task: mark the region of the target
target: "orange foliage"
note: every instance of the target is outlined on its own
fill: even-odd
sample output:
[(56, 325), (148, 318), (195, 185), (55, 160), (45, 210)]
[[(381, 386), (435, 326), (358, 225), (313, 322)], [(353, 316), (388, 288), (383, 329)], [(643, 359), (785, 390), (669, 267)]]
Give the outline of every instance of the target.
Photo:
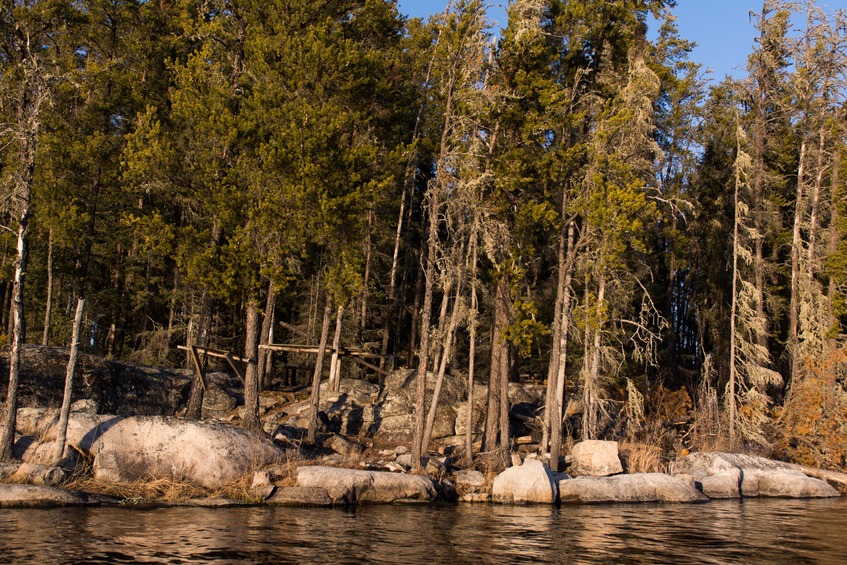
[(816, 359), (803, 360), (801, 375), (793, 383), (780, 419), (780, 436), (774, 447), (782, 457), (807, 465), (836, 470), (844, 470), (847, 466), (847, 394), (840, 390), (837, 381), (838, 372), (847, 360), (847, 351), (843, 348), (830, 348), (828, 354)]

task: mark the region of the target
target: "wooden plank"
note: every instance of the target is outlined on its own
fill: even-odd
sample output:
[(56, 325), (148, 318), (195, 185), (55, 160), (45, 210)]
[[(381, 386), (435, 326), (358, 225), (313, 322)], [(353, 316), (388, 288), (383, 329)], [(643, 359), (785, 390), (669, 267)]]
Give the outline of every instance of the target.
[(225, 358), (228, 362), (230, 366), (235, 373), (237, 377), (241, 380), (242, 384), (246, 384), (244, 375), (240, 371), (235, 364), (233, 356), (228, 353), (225, 356)]
[(187, 348), (190, 351), (197, 375), (200, 381), (202, 390), (206, 391), (206, 385), (204, 375), (200, 365), (199, 357), (197, 353), (197, 347), (193, 345)]
[(353, 357), (353, 361), (357, 363), (373, 370), (382, 375), (387, 375), (390, 373), (375, 365), (367, 362), (360, 358)]
[(190, 347), (194, 347), (198, 350), (209, 356), (217, 358), (226, 359), (228, 355), (233, 359), (240, 362), (248, 363), (252, 360), (234, 355), (227, 351), (199, 346), (188, 346), (178, 345), (178, 349), (189, 351)]
[[(284, 352), (303, 353), (318, 353), (318, 346), (290, 344), (264, 344), (259, 346), (260, 350), (280, 351)], [(338, 356), (345, 356), (369, 358), (383, 358), (390, 359), (394, 356), (388, 355), (382, 355), (366, 351), (360, 348), (345, 348), (343, 347), (338, 350)], [(332, 355), (332, 348), (326, 350), (325, 356)]]

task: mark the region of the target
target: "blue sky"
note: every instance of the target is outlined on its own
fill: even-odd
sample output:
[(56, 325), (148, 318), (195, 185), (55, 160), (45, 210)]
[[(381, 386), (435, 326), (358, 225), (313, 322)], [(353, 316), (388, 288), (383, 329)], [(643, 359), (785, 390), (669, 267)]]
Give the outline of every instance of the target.
[[(680, 33), (685, 38), (696, 42), (698, 45), (691, 58), (713, 71), (711, 77), (718, 82), (727, 74), (737, 77), (743, 76), (747, 55), (751, 49), (756, 32), (752, 26), (748, 15), (749, 10), (761, 10), (761, 0), (678, 0), (678, 5), (672, 12), (677, 16)], [(399, 0), (400, 12), (413, 17), (427, 17), (444, 9), (447, 0)], [(505, 8), (507, 1), (498, 2), (490, 2), (489, 18), (504, 27), (506, 22)], [(847, 0), (832, 0), (823, 3), (831, 8), (846, 7)]]

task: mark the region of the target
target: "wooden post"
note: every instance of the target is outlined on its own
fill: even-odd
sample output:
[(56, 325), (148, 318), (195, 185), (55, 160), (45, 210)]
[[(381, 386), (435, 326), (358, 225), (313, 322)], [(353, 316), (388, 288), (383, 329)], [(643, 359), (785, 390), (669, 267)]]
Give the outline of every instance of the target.
[(72, 332), (72, 339), (66, 377), (63, 399), (57, 431), (57, 445), (56, 445), (53, 458), (57, 465), (63, 458), (66, 440), (66, 436), (70, 410), (71, 406), (73, 385), (76, 361), (77, 361), (79, 345), (79, 339), (85, 302), (85, 299), (79, 299), (77, 305), (75, 317)]

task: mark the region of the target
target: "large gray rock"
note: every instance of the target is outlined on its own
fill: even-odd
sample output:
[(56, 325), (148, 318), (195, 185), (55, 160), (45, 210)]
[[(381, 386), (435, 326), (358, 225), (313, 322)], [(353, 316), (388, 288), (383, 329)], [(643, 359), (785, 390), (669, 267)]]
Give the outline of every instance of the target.
[[(85, 398), (92, 400), (100, 412), (121, 415), (172, 415), (183, 405), (193, 371), (167, 369), (162, 367), (119, 362), (88, 355), (79, 354), (73, 399)], [(42, 346), (30, 344), (23, 347), (21, 353), (21, 378), (18, 393), (19, 406), (59, 406), (62, 400), (69, 352), (68, 348)], [(0, 351), (0, 374), (8, 371), (8, 351)], [(6, 380), (0, 378), (0, 397), (6, 398)]]
[[(366, 382), (350, 379), (341, 379), (340, 384), (340, 391), (327, 391), (325, 382), (320, 393), (319, 411), (325, 415), (325, 427), (323, 431), (351, 436), (359, 435), (367, 430), (373, 421), (372, 402), (378, 391), (378, 386)], [(286, 415), (278, 420), (285, 424), (307, 429), (310, 405), (310, 401), (306, 399), (299, 402), (287, 405), (284, 409)]]
[(210, 489), (215, 489), (280, 460), (283, 453), (269, 441), (245, 430), (218, 423), (152, 416), (142, 417), (114, 418), (100, 425), (91, 437), (92, 441), (83, 445), (94, 457), (93, 471), (96, 479), (111, 482), (128, 482), (161, 478), (190, 481)]
[(838, 492), (824, 481), (809, 477), (785, 463), (750, 455), (715, 452), (713, 453), (693, 453), (677, 460), (671, 464), (670, 470), (672, 474), (690, 476), (701, 491), (711, 498), (729, 498), (762, 496), (798, 498), (814, 498), (839, 496)]
[(222, 373), (211, 373), (205, 376), (207, 385), (203, 395), (202, 410), (202, 416), (209, 419), (218, 418), (224, 416), (236, 408), (239, 400), (238, 396), (229, 385), (229, 375)]
[(365, 446), (357, 442), (352, 441), (338, 435), (334, 435), (325, 441), (324, 442), (324, 446), (329, 448), (348, 459), (360, 457), (365, 449)]
[(356, 470), (322, 466), (305, 466), (298, 469), (296, 487), (324, 488), (334, 504), (413, 502), (425, 502), (435, 500), (437, 493), (431, 480), (422, 476), (387, 472)]
[(107, 497), (99, 496), (47, 486), (26, 485), (18, 484), (0, 484), (0, 508), (33, 508), (95, 505), (113, 501)]
[(571, 453), (572, 457), (572, 463), (569, 471), (571, 475), (592, 476), (607, 476), (622, 473), (623, 469), (618, 454), (618, 443), (611, 441), (587, 440), (574, 445)]
[(695, 502), (709, 500), (706, 496), (684, 481), (668, 475), (657, 473), (641, 473), (643, 474), (619, 475), (607, 477), (592, 477), (586, 476), (563, 480), (558, 482), (559, 496), (562, 503), (638, 502)]
[(492, 487), (492, 498), (495, 502), (523, 504), (552, 504), (556, 499), (557, 495), (555, 482), (548, 468), (539, 460), (527, 459), (521, 466), (511, 467), (495, 477)]
[[(370, 428), (375, 440), (379, 444), (390, 444), (410, 442), (414, 427), (414, 412), (416, 389), (416, 370), (405, 369), (392, 372), (385, 379), (382, 390), (374, 407), (374, 420)], [(456, 435), (456, 411), (453, 407), (460, 404), (465, 397), (466, 383), (462, 377), (447, 374), (444, 378), (432, 435), (433, 440)], [(431, 403), (437, 375), (427, 372), (426, 401), (427, 407)]]
[[(485, 409), (486, 411), (485, 396), (480, 399), (475, 399), (472, 417), (472, 434), (480, 434), (484, 431)], [(465, 436), (468, 425), (468, 406), (466, 401), (463, 401), (455, 407), (456, 416), (455, 425), (455, 432), (457, 436)]]
[(276, 493), (265, 502), (268, 504), (286, 506), (311, 506), (324, 507), (333, 505), (333, 501), (325, 489), (320, 487), (305, 487), (291, 486), (277, 489)]
[[(25, 462), (49, 466), (55, 463), (54, 458), (57, 433), (58, 411), (49, 409), (25, 408), (18, 411), (18, 430), (24, 435), (16, 441), (14, 448), (15, 456)], [(76, 453), (88, 451), (93, 440), (99, 433), (100, 426), (115, 418), (115, 416), (93, 414), (85, 410), (84, 412), (70, 412), (67, 429), (63, 466), (73, 467), (77, 460)]]
[(487, 490), (487, 482), (484, 475), (478, 471), (472, 470), (461, 470), (456, 474), (455, 483), (455, 490), (459, 500), (463, 502), (487, 502), (489, 497)]
[(26, 462), (22, 462), (14, 473), (9, 477), (12, 482), (29, 484), (34, 485), (55, 487), (60, 485), (65, 481), (66, 477), (65, 472), (59, 467), (35, 464)]

